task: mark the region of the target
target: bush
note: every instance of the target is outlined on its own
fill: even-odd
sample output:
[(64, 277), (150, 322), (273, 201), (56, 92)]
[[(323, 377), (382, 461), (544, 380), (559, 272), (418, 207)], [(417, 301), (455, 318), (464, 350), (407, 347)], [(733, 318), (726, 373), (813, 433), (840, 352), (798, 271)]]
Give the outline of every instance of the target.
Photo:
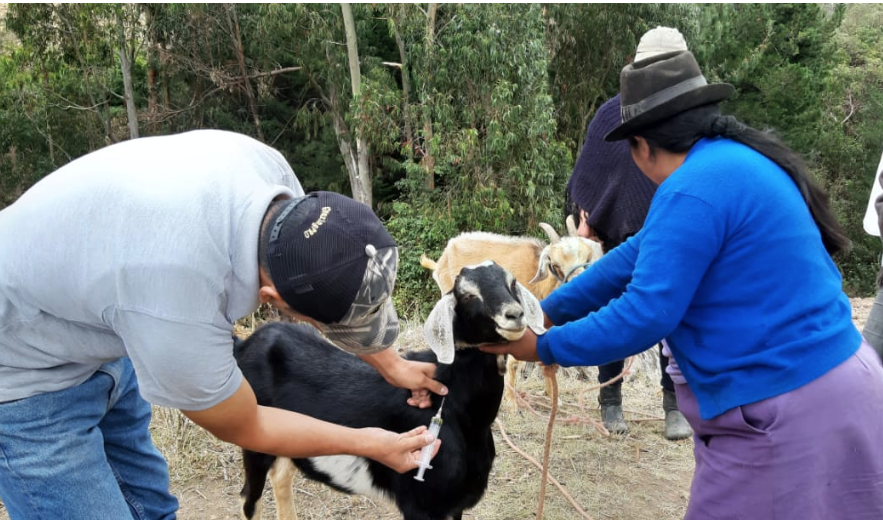
[(400, 315), (406, 318), (424, 320), (439, 296), (438, 288), (429, 271), (420, 266), (420, 255), (425, 254), (434, 260), (438, 257), (449, 239), (459, 233), (454, 220), (443, 214), (425, 210), (433, 205), (428, 204), (421, 207), (404, 202), (394, 202), (392, 215), (386, 223), (387, 228), (399, 246), (399, 263), (394, 300)]

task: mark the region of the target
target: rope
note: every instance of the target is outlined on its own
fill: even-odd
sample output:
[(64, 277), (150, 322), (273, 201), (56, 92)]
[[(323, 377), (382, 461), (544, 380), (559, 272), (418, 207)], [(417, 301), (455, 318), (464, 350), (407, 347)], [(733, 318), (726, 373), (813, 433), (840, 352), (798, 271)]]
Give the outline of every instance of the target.
[[(495, 421), (500, 431), (502, 437), (511, 448), (539, 469), (543, 469), (539, 462), (515, 445), (508, 436), (504, 428), (501, 420), (498, 417)], [(582, 517), (588, 520), (592, 520), (592, 517), (579, 506), (573, 498), (553, 476), (549, 475), (548, 478), (561, 492), (574, 509), (578, 511)]]
[[(622, 372), (604, 383), (592, 386), (585, 389), (579, 394), (579, 403), (576, 405), (570, 405), (578, 408), (582, 415), (573, 414), (564, 418), (554, 418), (555, 421), (570, 424), (585, 424), (591, 426), (600, 434), (605, 437), (609, 437), (610, 434), (601, 422), (590, 417), (583, 404), (584, 396), (590, 392), (613, 384), (624, 377), (625, 375), (630, 373), (630, 369), (634, 361), (634, 357), (629, 357), (626, 362)], [(538, 411), (532, 406), (531, 402), (527, 399), (506, 380), (504, 383), (513, 396), (514, 395), (518, 404), (519, 408), (525, 408), (537, 416), (542, 418), (546, 418), (545, 414)], [(550, 380), (550, 376), (546, 372), (547, 367), (543, 367), (544, 371), (544, 377)], [(546, 396), (535, 396), (544, 400)], [(629, 419), (632, 421), (641, 422), (641, 420)], [(542, 403), (538, 403), (545, 407), (546, 405)], [(557, 399), (554, 405), (557, 407)], [(557, 386), (557, 379), (554, 384)], [(654, 420), (663, 420), (661, 419), (651, 419)]]
[[(582, 391), (579, 396), (578, 409), (583, 412), (583, 416), (572, 415), (567, 418), (557, 418), (558, 406), (558, 397), (557, 366), (543, 366), (543, 375), (551, 386), (550, 409), (546, 431), (542, 464), (516, 446), (506, 433), (502, 422), (498, 417), (495, 421), (504, 439), (511, 448), (541, 470), (541, 484), (538, 503), (537, 520), (542, 520), (546, 491), (547, 482), (551, 481), (562, 493), (570, 504), (586, 519), (591, 520), (590, 516), (580, 507), (572, 497), (554, 477), (549, 474), (549, 463), (554, 425), (557, 422), (590, 424), (600, 433), (605, 436), (611, 435), (601, 423), (587, 416), (584, 405), (584, 397), (588, 392), (608, 386), (623, 378), (629, 372), (635, 358), (629, 357), (622, 372), (615, 377), (601, 384), (590, 387)], [(519, 406), (526, 408), (539, 417), (545, 416), (535, 409), (525, 397), (506, 381), (505, 385), (515, 396)], [(630, 419), (635, 422), (663, 420), (656, 418)]]
[(557, 372), (557, 367), (553, 367), (543, 366), (543, 372), (544, 376), (551, 385), (552, 396), (550, 396), (552, 405), (546, 432), (546, 438), (544, 448), (541, 487), (540, 486), (538, 509), (536, 519), (541, 520), (543, 517), (543, 511), (545, 498), (546, 486), (548, 478), (550, 449), (553, 431), (558, 405), (558, 387), (556, 374)]

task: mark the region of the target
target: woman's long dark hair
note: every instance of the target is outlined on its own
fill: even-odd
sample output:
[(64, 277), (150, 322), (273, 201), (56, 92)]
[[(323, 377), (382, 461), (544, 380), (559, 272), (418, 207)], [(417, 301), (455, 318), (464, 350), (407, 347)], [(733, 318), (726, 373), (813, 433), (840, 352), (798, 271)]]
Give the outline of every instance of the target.
[[(850, 248), (850, 242), (829, 205), (829, 196), (810, 175), (801, 157), (785, 145), (779, 138), (769, 131), (760, 131), (741, 123), (732, 116), (722, 116), (717, 103), (693, 108), (655, 125), (639, 130), (634, 134), (645, 138), (652, 151), (657, 148), (673, 153), (687, 152), (700, 138), (722, 136), (748, 146), (776, 163), (790, 176), (800, 191), (821, 234), (824, 245), (830, 256)], [(633, 148), (638, 143), (630, 136), (629, 140)]]

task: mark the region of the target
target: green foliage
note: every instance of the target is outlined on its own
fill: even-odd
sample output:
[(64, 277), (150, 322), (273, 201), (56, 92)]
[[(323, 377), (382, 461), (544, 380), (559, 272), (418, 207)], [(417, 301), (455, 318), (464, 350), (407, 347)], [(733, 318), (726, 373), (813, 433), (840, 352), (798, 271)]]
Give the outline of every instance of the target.
[[(416, 83), (422, 85), (421, 106), (415, 111), (431, 121), (434, 134), (426, 149), (433, 159), (439, 195), (428, 202), (447, 205), (459, 231), (481, 229), (503, 233), (534, 233), (540, 220), (561, 221), (557, 200), (570, 163), (568, 151), (556, 138), (553, 100), (549, 94), (547, 76), (548, 60), (544, 42), (544, 24), (540, 7), (524, 5), (445, 5), (440, 7), (437, 33), (430, 52), (423, 34), (418, 31), (406, 32), (407, 37), (417, 38), (408, 46), (419, 50), (411, 54)], [(412, 187), (420, 187), (418, 168), (408, 168)], [(420, 197), (419, 190), (406, 192), (406, 196)]]
[(865, 235), (861, 226), (873, 174), (883, 146), (883, 127), (875, 126), (883, 117), (881, 110), (880, 77), (869, 64), (879, 57), (883, 25), (872, 14), (880, 11), (880, 6), (839, 6), (827, 13), (822, 4), (716, 4), (702, 7), (699, 39), (704, 43), (693, 49), (710, 81), (727, 81), (736, 87), (737, 94), (724, 108), (754, 128), (774, 128), (792, 148), (802, 153), (815, 177), (829, 193), (832, 207), (853, 242), (853, 251), (835, 258), (844, 277), (844, 286), (852, 295), (873, 293), (873, 280), (879, 265), (879, 240)]
[(587, 126), (599, 106), (619, 91), (619, 73), (624, 66), (631, 61), (637, 44), (643, 33), (659, 25), (676, 27), (684, 34), (687, 41), (696, 44), (698, 28), (698, 7), (693, 4), (605, 4), (591, 3), (587, 4), (549, 4), (544, 6), (547, 29), (547, 44), (550, 55), (549, 76), (555, 103), (559, 138), (565, 142), (576, 158), (582, 145)]
[(423, 253), (434, 260), (438, 258), (448, 239), (459, 234), (456, 225), (450, 214), (426, 212), (426, 208), (435, 206), (426, 200), (411, 202), (393, 202), (392, 216), (386, 223), (387, 228), (398, 244), (399, 250), (399, 265), (394, 296), (396, 307), (402, 315), (422, 318), (426, 316), (439, 295), (438, 288), (429, 271), (420, 265), (420, 258)]
[[(26, 66), (30, 58), (20, 49), (15, 49), (0, 58), (0, 146), (0, 209), (11, 203), (22, 193), (46, 174), (59, 166), (88, 151), (90, 143), (86, 136), (94, 129), (93, 120), (81, 111), (65, 110), (62, 100), (75, 97), (81, 91), (79, 76), (62, 63), (53, 72), (36, 70)], [(45, 88), (47, 82), (52, 82), (55, 91)]]
[(869, 295), (874, 293), (874, 280), (880, 265), (881, 243), (879, 238), (868, 235), (863, 231), (862, 222), (875, 173), (883, 152), (883, 6), (877, 4), (857, 5), (850, 5), (844, 14), (843, 22), (835, 35), (837, 47), (837, 63), (832, 73), (823, 102), (824, 118), (819, 156), (824, 162), (831, 185), (833, 203), (853, 242), (853, 252), (838, 260), (838, 264), (844, 275), (845, 286), (850, 293)]
[(748, 124), (757, 128), (771, 127), (780, 131), (791, 146), (804, 153), (810, 153), (815, 149), (822, 112), (821, 100), (834, 63), (832, 39), (839, 20), (824, 13), (819, 4), (717, 4), (706, 8), (699, 40), (707, 43), (694, 50), (709, 79), (731, 83), (737, 88), (737, 94), (727, 105), (727, 109)]
[[(44, 175), (89, 151), (128, 137), (118, 50), (125, 43), (135, 49), (132, 74), (141, 135), (159, 135), (199, 128), (221, 128), (259, 137), (284, 153), (306, 189), (352, 193), (340, 143), (359, 127), (368, 140), (375, 207), (402, 248), (396, 301), (403, 316), (424, 314), (438, 295), (433, 280), (418, 263), (421, 253), (436, 258), (449, 238), (466, 229), (538, 236), (541, 220), (560, 228), (563, 189), (595, 108), (618, 91), (618, 72), (630, 59), (640, 35), (657, 24), (679, 27), (710, 80), (734, 83), (738, 93), (724, 109), (753, 126), (775, 128), (793, 148), (805, 155), (813, 172), (831, 194), (833, 206), (855, 244), (851, 253), (836, 259), (849, 292), (871, 294), (881, 249), (880, 240), (861, 231), (861, 220), (883, 144), (883, 10), (879, 4), (827, 7), (823, 4), (436, 4), (356, 4), (352, 6), (360, 55), (361, 91), (352, 95), (340, 4), (10, 4), (0, 39), (0, 209)], [(239, 66), (240, 41), (245, 71)]]

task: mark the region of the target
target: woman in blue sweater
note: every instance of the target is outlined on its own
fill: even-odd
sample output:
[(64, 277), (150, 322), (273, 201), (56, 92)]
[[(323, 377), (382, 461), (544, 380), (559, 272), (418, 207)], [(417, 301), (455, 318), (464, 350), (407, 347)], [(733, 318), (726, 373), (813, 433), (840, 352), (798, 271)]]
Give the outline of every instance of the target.
[(634, 160), (643, 173), (659, 185), (642, 230), (542, 302), (549, 331), (538, 337), (529, 332), (519, 341), (482, 350), (562, 366), (602, 364), (636, 354), (665, 338), (680, 409), (694, 429), (696, 467), (686, 519), (883, 519), (883, 364), (852, 323), (850, 305), (831, 255), (850, 245), (827, 202), (827, 195), (812, 180), (798, 156), (777, 139), (719, 114), (718, 103), (733, 93), (732, 85), (708, 85), (690, 51), (679, 51), (625, 67), (621, 74), (622, 123), (605, 137), (610, 141), (628, 139)]

